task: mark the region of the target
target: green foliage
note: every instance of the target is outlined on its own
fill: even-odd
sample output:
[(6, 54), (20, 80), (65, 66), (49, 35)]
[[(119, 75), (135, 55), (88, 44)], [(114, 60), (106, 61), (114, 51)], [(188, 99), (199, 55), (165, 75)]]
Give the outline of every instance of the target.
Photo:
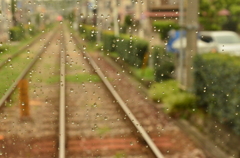
[(143, 62), (144, 57), (148, 50), (148, 45), (149, 45), (148, 41), (136, 38), (135, 36), (134, 38), (130, 35), (122, 34), (116, 41), (116, 51), (119, 55), (124, 60), (132, 66), (137, 67), (141, 67)]
[(124, 25), (127, 26), (131, 26), (133, 24), (132, 17), (131, 15), (126, 15), (124, 21)]
[(80, 25), (79, 28), (79, 33), (84, 37), (85, 37), (86, 40), (90, 41), (95, 42), (97, 38), (97, 30), (94, 26), (86, 25)]
[(7, 51), (9, 47), (10, 46), (6, 45), (0, 44), (0, 55)]
[(19, 26), (15, 26), (9, 29), (10, 39), (12, 41), (20, 41), (28, 37), (29, 36), (33, 36), (37, 34), (38, 32), (38, 31), (34, 25), (17, 25)]
[(27, 25), (23, 27), (25, 28), (24, 29), (27, 35), (33, 36), (37, 34), (38, 32), (37, 28), (33, 25)]
[[(239, 31), (238, 29), (238, 25), (240, 22), (239, 15), (240, 17), (240, 10), (238, 6), (240, 5), (240, 0), (222, 0), (214, 1), (204, 0), (200, 0), (200, 15), (199, 20), (202, 27), (206, 30), (222, 30), (222, 29), (235, 31)], [(228, 10), (230, 14), (229, 16), (223, 16), (219, 15), (219, 11), (224, 10)]]
[(135, 75), (139, 80), (150, 81), (154, 81), (154, 70), (151, 68), (148, 67), (143, 69), (135, 68), (131, 69), (133, 70), (134, 77)]
[(160, 81), (172, 78), (172, 72), (173, 72), (175, 67), (174, 64), (173, 55), (175, 54), (167, 53), (165, 50), (162, 46), (154, 46), (152, 50), (153, 61), (154, 65), (155, 75), (155, 81), (159, 82)]
[(152, 84), (149, 90), (149, 97), (153, 99), (154, 101), (161, 102), (164, 104), (164, 108), (166, 112), (172, 115), (184, 115), (188, 114), (195, 108), (197, 99), (195, 95), (182, 91), (178, 88), (178, 82), (174, 80), (168, 80), (160, 83), (156, 83)]
[(74, 10), (72, 11), (68, 14), (68, 17), (67, 17), (70, 22), (74, 22), (75, 16)]
[(168, 38), (168, 34), (171, 29), (175, 29), (176, 30), (180, 28), (178, 24), (176, 22), (170, 21), (154, 21), (153, 24), (154, 28), (155, 26), (157, 30), (160, 30), (160, 38), (163, 40), (167, 40)]
[(178, 82), (174, 80), (168, 80), (160, 83), (156, 83), (152, 84), (148, 92), (150, 98), (151, 98), (155, 101), (159, 102), (163, 102), (163, 99), (167, 97), (168, 95), (172, 95), (176, 93), (179, 93), (180, 91), (178, 87)]
[(164, 105), (164, 106), (166, 113), (168, 113), (172, 115), (187, 115), (193, 111), (195, 111), (197, 100), (196, 96), (193, 94), (185, 92), (178, 93), (174, 93), (176, 94), (169, 95), (163, 99)]
[(115, 36), (113, 32), (111, 31), (104, 31), (102, 34), (103, 45), (103, 49), (108, 52), (114, 52), (115, 50), (116, 37)]
[(13, 41), (19, 41), (25, 38), (25, 32), (23, 27), (19, 25), (20, 26), (15, 26), (9, 29), (10, 36), (10, 40)]
[(40, 14), (35, 14), (35, 21), (36, 25), (40, 26), (41, 18)]
[(201, 98), (201, 105), (207, 108), (208, 112), (212, 115), (219, 119), (219, 121), (230, 125), (236, 133), (240, 134), (240, 97), (239, 99), (240, 91), (240, 79), (238, 74), (240, 74), (240, 62), (239, 64), (240, 57), (226, 55), (224, 54), (205, 54), (203, 55), (199, 55), (195, 57), (194, 63), (195, 71), (194, 75), (195, 81), (195, 86), (194, 84), (196, 94)]

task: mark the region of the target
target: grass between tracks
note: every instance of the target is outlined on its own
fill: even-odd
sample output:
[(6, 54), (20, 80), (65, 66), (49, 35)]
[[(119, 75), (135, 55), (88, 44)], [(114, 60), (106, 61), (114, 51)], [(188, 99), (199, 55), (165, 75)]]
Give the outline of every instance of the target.
[(22, 71), (26, 66), (27, 65), (31, 62), (32, 56), (33, 58), (34, 53), (30, 52), (26, 52), (10, 61), (1, 69), (0, 74), (0, 96), (2, 97), (7, 91), (10, 86), (15, 82), (16, 78), (20, 75)]
[(0, 97), (2, 97), (8, 89), (11, 84), (14, 83), (15, 79), (19, 76), (22, 70), (30, 63), (34, 53), (33, 54), (30, 50), (26, 51), (17, 57), (13, 59), (9, 58), (24, 46), (29, 44), (34, 40), (38, 38), (42, 35), (39, 32), (36, 36), (28, 38), (18, 42), (10, 43), (6, 43), (1, 46), (2, 47), (4, 47), (4, 51), (1, 51), (0, 56), (0, 63), (6, 61), (4, 60), (9, 59), (7, 64), (1, 69), (0, 74)]
[[(66, 75), (66, 78), (65, 78), (67, 82), (77, 83), (92, 82), (99, 82), (100, 80), (100, 79), (97, 75), (87, 74), (77, 74), (73, 75)], [(50, 84), (59, 83), (60, 79), (60, 77), (56, 75), (56, 76), (49, 77), (46, 81), (46, 83)]]
[(36, 36), (25, 39), (21, 41), (8, 43), (2, 45), (3, 48), (4, 46), (5, 50), (6, 51), (2, 51), (0, 54), (0, 63), (4, 61), (8, 58), (10, 57), (23, 47), (26, 45), (28, 45), (33, 41), (41, 36), (41, 33), (38, 33)]

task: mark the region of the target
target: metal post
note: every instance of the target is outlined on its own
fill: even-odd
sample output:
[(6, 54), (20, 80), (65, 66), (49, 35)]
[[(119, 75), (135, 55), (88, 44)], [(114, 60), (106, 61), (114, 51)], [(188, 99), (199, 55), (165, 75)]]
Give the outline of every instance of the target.
[(183, 43), (182, 38), (183, 40), (183, 27), (184, 19), (183, 14), (184, 16), (183, 12), (184, 12), (183, 4), (183, 0), (179, 0), (179, 24), (181, 28), (180, 29), (180, 48), (179, 57), (178, 55), (179, 60), (178, 63), (179, 61), (178, 68), (179, 68), (177, 74), (178, 80), (182, 86), (183, 82), (183, 73), (184, 71), (183, 72), (184, 65), (183, 67), (184, 56)]
[(99, 5), (102, 3), (99, 3), (99, 0), (96, 1), (97, 11), (96, 23), (97, 31), (97, 43), (100, 43), (101, 41), (101, 27), (102, 23), (101, 16), (99, 16), (101, 11), (101, 7), (103, 7)]
[(138, 32), (139, 30), (139, 36), (140, 38), (144, 38), (144, 34), (143, 21), (143, 17), (144, 19), (143, 15), (144, 17), (142, 9), (143, 1), (142, 0), (138, 2), (139, 8), (138, 6), (139, 10), (139, 15), (140, 13), (139, 22), (139, 26), (140, 24), (139, 28)]
[(187, 33), (187, 41), (186, 54), (186, 58), (185, 62), (186, 66), (186, 80), (185, 84), (188, 91), (192, 91), (193, 89), (193, 81), (194, 83), (193, 74), (193, 58), (197, 52), (197, 34), (196, 34), (198, 27), (198, 6), (199, 0), (188, 0), (187, 5), (186, 25)]
[(19, 94), (20, 106), (19, 104), (20, 108), (20, 115), (21, 119), (23, 119), (28, 118), (30, 114), (29, 105), (28, 90), (28, 81), (25, 79), (21, 79), (23, 80), (20, 80), (18, 87), (19, 85)]

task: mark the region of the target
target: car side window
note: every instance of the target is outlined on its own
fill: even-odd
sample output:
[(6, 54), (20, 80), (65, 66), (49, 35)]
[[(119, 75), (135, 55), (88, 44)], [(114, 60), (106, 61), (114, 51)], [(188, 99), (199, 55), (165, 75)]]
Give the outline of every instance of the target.
[(208, 43), (214, 42), (213, 41), (212, 37), (208, 36), (201, 36), (201, 38), (200, 39), (205, 42)]

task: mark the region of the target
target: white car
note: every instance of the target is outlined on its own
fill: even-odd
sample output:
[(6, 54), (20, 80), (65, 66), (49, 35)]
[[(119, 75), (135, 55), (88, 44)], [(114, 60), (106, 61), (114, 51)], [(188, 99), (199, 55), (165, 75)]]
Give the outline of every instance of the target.
[(225, 53), (233, 55), (237, 55), (240, 56), (240, 38), (238, 34), (232, 31), (202, 31), (204, 32), (200, 32), (200, 36), (201, 40), (205, 42), (210, 44), (214, 44), (215, 48), (215, 51), (219, 53)]
[[(199, 38), (197, 41), (198, 53), (206, 53), (211, 52), (216, 53), (214, 52), (221, 53), (225, 53), (233, 55), (237, 55), (240, 56), (240, 38), (238, 34), (234, 32), (230, 31), (203, 31), (199, 33)], [(180, 50), (181, 46), (180, 38), (173, 42), (173, 48)], [(186, 47), (186, 37), (182, 38), (182, 46), (184, 50)]]

